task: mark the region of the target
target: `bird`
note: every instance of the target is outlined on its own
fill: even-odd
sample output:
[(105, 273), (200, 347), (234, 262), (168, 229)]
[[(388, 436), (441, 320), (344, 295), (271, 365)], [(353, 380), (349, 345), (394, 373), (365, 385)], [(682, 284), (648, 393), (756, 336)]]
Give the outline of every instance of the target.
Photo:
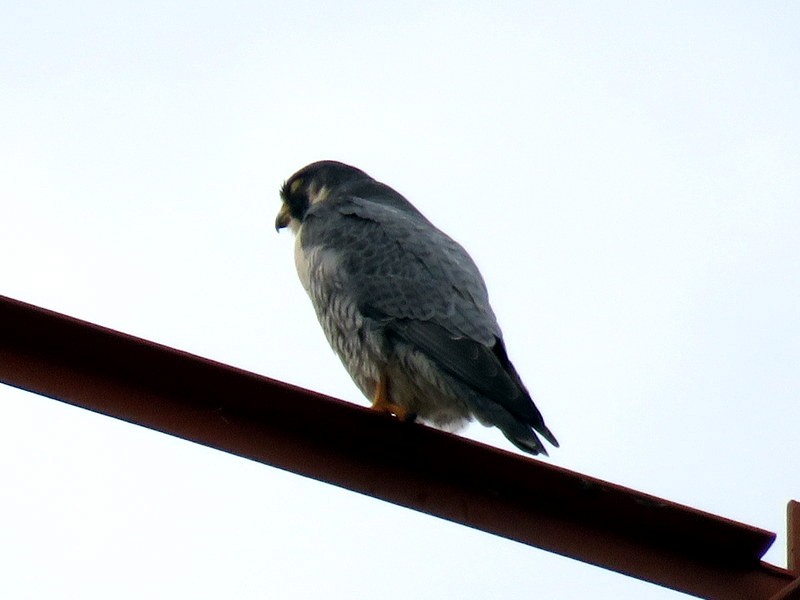
[(358, 388), (371, 403), (371, 408), (404, 421), (420, 421), (444, 430), (457, 431), (474, 419), (486, 426), (496, 426), (514, 446), (531, 455), (548, 455), (539, 435), (555, 447), (560, 445), (548, 427), (508, 356), (501, 330), (489, 302), (486, 284), (473, 259), (460, 244), (437, 228), (404, 196), (355, 167), (331, 159), (308, 164), (289, 177), (280, 188), (281, 205), (275, 221), (276, 232), (288, 227), (295, 235), (294, 258), (298, 276), (311, 301), (324, 334)]

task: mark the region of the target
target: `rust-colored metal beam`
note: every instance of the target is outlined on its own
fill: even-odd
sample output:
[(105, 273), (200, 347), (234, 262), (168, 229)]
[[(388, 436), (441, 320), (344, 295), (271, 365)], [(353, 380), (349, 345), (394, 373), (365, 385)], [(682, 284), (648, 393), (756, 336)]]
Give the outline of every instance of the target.
[(770, 598), (770, 600), (800, 600), (800, 578), (798, 578)]
[(293, 472), (700, 597), (722, 600), (764, 600), (788, 590), (798, 576), (760, 560), (774, 539), (772, 533), (419, 425), (402, 423), (369, 410), (296, 387), (0, 296), (0, 381), (27, 390)]
[(800, 577), (800, 502), (794, 500), (790, 500), (787, 506), (787, 564), (788, 570)]
[(794, 500), (790, 500), (787, 506), (787, 565), (788, 569), (796, 578), (793, 582), (775, 594), (770, 600), (800, 600), (800, 503)]

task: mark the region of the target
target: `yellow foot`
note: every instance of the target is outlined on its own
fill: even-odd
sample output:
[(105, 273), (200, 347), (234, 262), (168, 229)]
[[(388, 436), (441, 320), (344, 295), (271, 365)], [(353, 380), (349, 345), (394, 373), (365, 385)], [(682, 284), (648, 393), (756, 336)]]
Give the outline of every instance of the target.
[(381, 374), (373, 395), (371, 408), (379, 412), (395, 415), (401, 421), (413, 421), (416, 415), (404, 408), (391, 402), (389, 398), (388, 379), (384, 374)]
[(371, 407), (373, 410), (384, 413), (393, 415), (401, 421), (413, 421), (417, 415), (397, 405), (386, 402), (384, 403), (373, 403)]

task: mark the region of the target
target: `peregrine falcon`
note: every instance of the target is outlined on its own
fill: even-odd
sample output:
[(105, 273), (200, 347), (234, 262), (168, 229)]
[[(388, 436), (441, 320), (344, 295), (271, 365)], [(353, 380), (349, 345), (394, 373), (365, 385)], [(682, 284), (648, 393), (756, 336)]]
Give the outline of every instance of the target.
[(300, 280), (310, 298), (327, 339), (360, 390), (371, 401), (373, 409), (395, 415), (400, 420), (419, 420), (453, 431), (474, 418), (486, 426), (496, 426), (517, 448), (532, 454), (548, 454), (537, 433), (554, 446), (558, 445), (509, 358), (480, 271), (464, 249), (430, 222), (404, 196), (356, 168), (336, 161), (320, 161), (306, 166), (290, 177), (280, 190), (282, 204), (275, 221), (276, 231), (288, 226), (295, 234), (295, 261)]

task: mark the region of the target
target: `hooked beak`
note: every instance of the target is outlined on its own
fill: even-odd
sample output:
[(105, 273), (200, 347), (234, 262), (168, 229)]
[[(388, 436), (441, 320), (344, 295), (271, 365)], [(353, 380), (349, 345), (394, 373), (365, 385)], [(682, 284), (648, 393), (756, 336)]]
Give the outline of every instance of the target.
[(277, 233), (279, 230), (288, 226), (291, 220), (291, 213), (290, 215), (288, 204), (283, 203), (276, 217), (275, 222), (275, 228)]

